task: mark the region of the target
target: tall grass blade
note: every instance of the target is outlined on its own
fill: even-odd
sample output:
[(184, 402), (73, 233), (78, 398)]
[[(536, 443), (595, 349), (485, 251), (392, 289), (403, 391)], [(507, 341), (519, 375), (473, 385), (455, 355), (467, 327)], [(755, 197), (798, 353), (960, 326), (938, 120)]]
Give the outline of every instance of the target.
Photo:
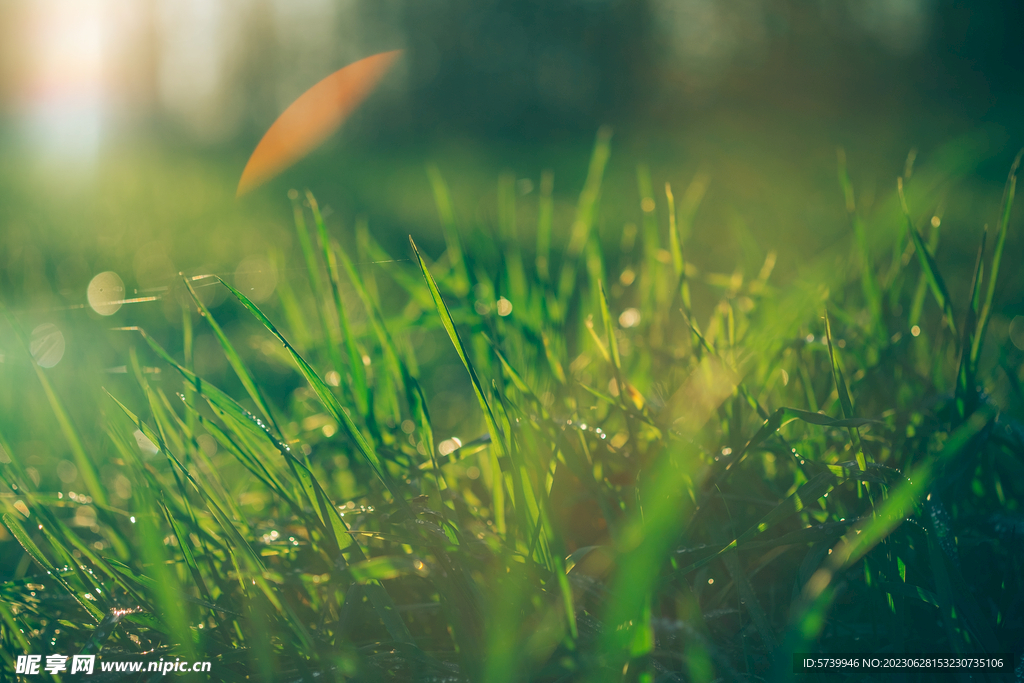
[(291, 201), (296, 232), (306, 266), (310, 289), (314, 297), (315, 305), (323, 334), (327, 357), (333, 369), (340, 371), (344, 367), (338, 347), (334, 342), (334, 334), (330, 317), (330, 301), (329, 296), (325, 289), (319, 263), (307, 227), (304, 210), (297, 191), (293, 189), (289, 191), (288, 196)]
[(996, 235), (996, 241), (989, 276), (988, 287), (978, 320), (970, 355), (971, 366), (976, 368), (990, 317), (994, 298), (998, 275), (1013, 205), (1018, 170), (1024, 153), (1024, 148), (1015, 157), (1008, 176), (1001, 205), (1001, 213)]
[[(846, 381), (833, 346), (831, 327), (827, 309), (824, 316), (826, 335), (826, 339), (828, 346), (830, 364), (844, 419), (854, 419), (854, 409)], [(867, 470), (866, 456), (862, 445), (859, 431), (857, 427), (850, 427), (849, 431), (856, 454), (857, 463), (862, 472)]]
[(578, 201), (575, 217), (571, 229), (570, 238), (563, 261), (557, 288), (558, 300), (566, 305), (572, 295), (576, 285), (577, 263), (578, 259), (589, 240), (595, 218), (603, 175), (610, 153), (610, 143), (612, 132), (609, 127), (602, 127), (598, 132), (591, 158), (586, 180)]
[(343, 341), (348, 354), (348, 373), (351, 380), (351, 390), (358, 410), (361, 415), (367, 415), (370, 411), (366, 374), (363, 358), (352, 330), (341, 294), (337, 261), (328, 236), (325, 223), (315, 198), (311, 192), (306, 190), (306, 199), (313, 215), (324, 262), (327, 268), (328, 280)]
[(551, 274), (551, 240), (553, 216), (553, 192), (554, 176), (552, 171), (546, 170), (541, 174), (537, 226), (537, 245), (536, 266), (538, 275), (542, 282), (549, 282)]
[(978, 347), (978, 341), (975, 336), (979, 331), (978, 320), (981, 305), (981, 292), (984, 273), (984, 255), (987, 236), (987, 225), (978, 250), (970, 288), (971, 294), (960, 342), (960, 351), (954, 400), (958, 414), (962, 420), (973, 410), (976, 402), (976, 368), (974, 362), (974, 349)]
[(880, 332), (882, 323), (882, 300), (876, 279), (866, 232), (863, 220), (857, 210), (853, 186), (849, 178), (847, 167), (846, 153), (844, 147), (837, 147), (838, 180), (844, 196), (846, 210), (852, 225), (856, 242), (860, 251), (861, 267), (860, 271), (862, 292), (870, 314), (873, 331)]
[(903, 191), (903, 181), (901, 177), (898, 181), (898, 193), (905, 221), (907, 231), (913, 243), (922, 269), (933, 295), (943, 312), (945, 321), (954, 337), (958, 336), (956, 328), (951, 299), (945, 283), (931, 254), (917, 230), (913, 224)]
[(435, 200), (446, 245), (448, 260), (451, 265), (453, 275), (452, 284), (453, 292), (458, 296), (465, 296), (469, 291), (470, 280), (457, 229), (449, 189), (440, 171), (436, 165), (431, 164), (427, 168), (427, 172)]

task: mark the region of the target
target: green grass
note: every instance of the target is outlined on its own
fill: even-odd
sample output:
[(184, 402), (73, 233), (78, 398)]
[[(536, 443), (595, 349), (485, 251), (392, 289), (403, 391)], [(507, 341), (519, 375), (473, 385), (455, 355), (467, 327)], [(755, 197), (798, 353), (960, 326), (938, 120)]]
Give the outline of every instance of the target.
[[(771, 278), (778, 251), (727, 274), (709, 271), (689, 242), (708, 180), (699, 174), (688, 187), (657, 187), (645, 166), (637, 168), (637, 214), (611, 244), (598, 228), (611, 133), (600, 131), (572, 220), (553, 224), (550, 175), (544, 175), (536, 204), (521, 202), (513, 175), (498, 179), (496, 225), (472, 230), (462, 223), (442, 171), (427, 169), (443, 234), (444, 250), (385, 251), (364, 224), (328, 223), (311, 193), (291, 193), (298, 251), (281, 262), (277, 299), (260, 305), (218, 276), (180, 277), (163, 298), (182, 324), (159, 321), (107, 331), (126, 371), (95, 386), (71, 386), (32, 362), (21, 316), (5, 310), (5, 369), (34, 367), (16, 389), (52, 412), (31, 447), (72, 457), (78, 473), (73, 497), (5, 434), (20, 427), (0, 418), (4, 575), (0, 577), (0, 666), (11, 672), (16, 654), (97, 652), (105, 659), (211, 659), (214, 680), (733, 681), (789, 679), (793, 652), (1018, 652), (1024, 628), (1021, 556), (1024, 438), (1019, 351), (988, 323), (1015, 296), (996, 282), (1012, 217), (1016, 162), (988, 244), (983, 236), (969, 287), (944, 279), (937, 251), (936, 184), (910, 170), (869, 215), (861, 211), (841, 153), (835, 202), (844, 202), (851, 223), (837, 250), (805, 264), (803, 277), (779, 289)], [(217, 386), (195, 368), (193, 348), (201, 334), (213, 339), (226, 361)], [(229, 302), (212, 308), (212, 287)]]

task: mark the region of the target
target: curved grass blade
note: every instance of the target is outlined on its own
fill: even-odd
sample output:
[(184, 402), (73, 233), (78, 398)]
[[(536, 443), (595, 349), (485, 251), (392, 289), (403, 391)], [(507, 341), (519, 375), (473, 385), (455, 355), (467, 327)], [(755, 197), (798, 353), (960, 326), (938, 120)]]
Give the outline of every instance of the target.
[(17, 520), (10, 513), (5, 513), (2, 518), (5, 525), (14, 537), (30, 556), (47, 574), (51, 578), (67, 591), (78, 604), (98, 623), (103, 619), (103, 612), (99, 609), (79, 591), (70, 586), (48, 560)]
[(273, 415), (268, 402), (256, 383), (252, 375), (217, 322), (208, 309), (195, 292), (190, 279), (179, 273), (200, 313), (208, 322), (229, 363), (241, 382), (247, 393), (271, 425), (276, 433), (280, 436), (281, 432)]
[[(303, 648), (308, 648), (313, 640), (301, 620), (297, 619), (290, 605), (282, 601), (275, 590), (270, 586), (265, 574), (265, 566), (259, 555), (239, 532), (234, 522), (225, 513), (219, 504), (172, 453), (166, 452), (167, 456), (206, 503), (209, 510), (234, 547), (241, 552), (228, 553), (236, 568), (240, 585), (244, 592), (247, 579), (256, 585), (274, 608), (284, 617), (284, 621), (298, 638)], [(154, 525), (147, 532), (143, 530), (143, 540), (150, 554), (163, 552), (162, 536), (150, 518), (156, 515), (148, 515), (139, 520)], [(108, 393), (110, 397), (147, 437), (156, 442), (158, 435), (113, 396)], [(178, 611), (171, 608), (172, 601), (165, 597), (165, 608), (173, 617)], [(162, 571), (161, 586), (169, 586), (170, 574)]]
[(194, 581), (202, 596), (208, 601), (212, 602), (211, 595), (191, 548), (191, 544), (187, 535), (174, 518), (172, 514), (165, 504), (158, 502), (159, 506), (178, 541), (178, 545), (180, 549)]
[(913, 224), (903, 191), (903, 178), (898, 178), (898, 193), (902, 210), (904, 215), (907, 232), (913, 241), (920, 265), (935, 298), (943, 312), (945, 320), (954, 337), (958, 336), (956, 328), (951, 299), (945, 283), (931, 254), (917, 230)]
[(665, 189), (669, 219), (669, 243), (671, 258), (677, 279), (679, 279), (681, 283), (685, 283), (685, 266), (681, 246), (681, 241), (678, 232), (676, 210), (674, 198), (670, 183), (666, 182)]
[[(254, 476), (295, 510), (301, 509), (281, 483), (279, 476), (268, 468), (259, 458), (253, 457), (214, 422), (208, 420), (200, 414), (196, 407), (185, 401), (186, 407), (195, 417), (197, 421), (222, 447), (230, 453)], [(231, 418), (212, 401), (210, 401), (211, 407), (222, 421), (228, 422)]]
[(796, 419), (814, 425), (839, 428), (855, 428), (872, 424), (882, 424), (878, 421), (864, 418), (842, 419), (834, 419), (822, 414), (784, 407), (776, 410), (763, 424), (742, 449), (738, 450), (728, 458), (716, 463), (717, 469), (715, 474), (710, 478), (709, 483), (705, 488), (711, 488), (720, 483), (722, 478), (746, 456), (750, 451), (763, 443), (784, 425)]
[(261, 310), (239, 291), (222, 280), (220, 281), (232, 295), (251, 313), (283, 344), (305, 378), (321, 401), (338, 423), (343, 425), (360, 453), (393, 496), (395, 504), (405, 509), (409, 505), (397, 484), (380, 459), (372, 445), (363, 435), (347, 410), (341, 406), (337, 399), (326, 384), (288, 342)]
[(708, 564), (723, 555), (745, 545), (758, 535), (773, 527), (793, 514), (805, 509), (807, 505), (816, 501), (832, 490), (839, 480), (833, 472), (824, 470), (798, 488), (794, 493), (781, 502), (769, 512), (755, 525), (716, 552), (678, 570), (680, 574), (687, 574)]
[[(366, 559), (363, 550), (355, 541), (347, 525), (340, 515), (338, 510), (312, 472), (300, 461), (292, 455), (290, 448), (278, 440), (264, 427), (260, 432), (262, 436), (268, 439), (285, 459), (315, 513), (311, 520), (303, 509), (289, 498), (285, 498), (295, 510), (321, 530), (325, 537), (333, 542), (332, 552), (334, 561), (341, 569), (346, 565), (344, 559), (340, 554), (342, 550), (351, 550), (358, 559)], [(389, 633), (396, 642), (414, 643), (411, 633), (399, 615), (393, 601), (382, 585), (375, 581), (366, 586), (367, 594)], [(216, 403), (206, 397), (216, 414), (228, 424), (238, 420), (233, 413), (226, 412)], [(256, 422), (252, 416), (243, 413), (243, 419), (248, 418), (247, 422)], [(241, 411), (241, 407), (235, 406), (236, 411)]]

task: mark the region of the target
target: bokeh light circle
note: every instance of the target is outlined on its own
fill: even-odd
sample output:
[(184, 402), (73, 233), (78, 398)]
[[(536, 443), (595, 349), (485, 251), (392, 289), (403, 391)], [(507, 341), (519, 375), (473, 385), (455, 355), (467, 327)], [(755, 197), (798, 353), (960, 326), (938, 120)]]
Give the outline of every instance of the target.
[(110, 316), (117, 312), (123, 304), (125, 292), (124, 283), (117, 273), (109, 270), (98, 274), (90, 281), (87, 291), (87, 297), (90, 307), (97, 313), (103, 316)]
[(237, 268), (234, 275), (234, 280), (236, 288), (254, 302), (264, 301), (272, 295), (277, 285), (277, 278), (276, 269), (267, 259), (257, 256), (251, 256), (242, 261)]
[(65, 339), (61, 331), (54, 325), (50, 323), (45, 323), (35, 328), (32, 332), (30, 343), (30, 352), (33, 358), (40, 367), (51, 368), (59, 363), (65, 352)]
[(1014, 317), (1009, 326), (1009, 337), (1012, 343), (1019, 349), (1024, 351), (1024, 316), (1019, 315)]

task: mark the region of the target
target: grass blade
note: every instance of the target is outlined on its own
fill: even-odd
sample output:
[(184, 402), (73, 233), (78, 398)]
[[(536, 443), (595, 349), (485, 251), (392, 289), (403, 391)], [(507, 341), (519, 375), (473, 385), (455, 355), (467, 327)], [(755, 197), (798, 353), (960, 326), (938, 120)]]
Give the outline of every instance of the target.
[(951, 299), (945, 283), (931, 254), (917, 230), (913, 224), (903, 191), (903, 182), (901, 177), (898, 181), (898, 192), (908, 234), (913, 242), (921, 267), (933, 294), (944, 314), (944, 318), (955, 338), (957, 333)]
[(866, 233), (863, 221), (857, 211), (853, 187), (847, 171), (846, 154), (844, 147), (837, 147), (837, 162), (839, 183), (844, 195), (846, 209), (854, 231), (854, 236), (860, 251), (861, 267), (861, 289), (871, 317), (872, 328), (879, 333), (882, 328), (882, 301), (876, 280)]
[[(91, 497), (102, 506), (108, 505), (106, 493), (100, 482), (98, 474), (92, 458), (87, 455), (80, 432), (73, 422), (63, 402), (57, 394), (42, 367), (32, 359), (33, 368), (62, 433), (70, 448), (76, 465)], [(27, 356), (31, 359), (30, 346), (21, 327), (1, 303), (0, 309), (15, 332)]]
[(559, 301), (566, 305), (576, 287), (577, 260), (588, 242), (595, 217), (603, 175), (610, 153), (611, 128), (602, 127), (598, 132), (591, 158), (587, 177), (579, 199), (569, 241), (564, 258), (557, 288), (557, 296)]
[(311, 209), (324, 262), (326, 265), (328, 278), (342, 337), (348, 354), (348, 362), (349, 376), (352, 382), (351, 389), (359, 413), (367, 416), (370, 412), (366, 372), (363, 362), (363, 355), (360, 351), (355, 337), (352, 331), (342, 298), (340, 287), (340, 280), (335, 253), (341, 253), (340, 249), (333, 249), (327, 233), (325, 222), (312, 192), (306, 190), (307, 203)]
[[(849, 394), (848, 387), (833, 346), (830, 322), (827, 310), (826, 309), (824, 319), (831, 368), (844, 418), (848, 420), (854, 419), (854, 413), (853, 404)], [(853, 445), (856, 450), (856, 456), (858, 465), (862, 471), (866, 471), (867, 467), (866, 458), (861, 442), (859, 431), (856, 427), (850, 427), (849, 431)]]
[[(532, 496), (521, 478), (524, 469), (514, 456), (505, 441), (506, 436), (499, 428), (498, 423), (466, 348), (456, 328), (450, 313), (414, 241), (410, 238), (410, 243), (420, 266), (421, 271), (446, 331), (470, 377), (475, 392), (484, 414), (487, 427), (493, 441), (501, 444), (505, 455), (513, 464), (512, 476), (517, 496), (516, 501), (516, 512), (521, 518), (525, 518), (527, 504), (527, 495)], [(564, 554), (556, 553), (553, 558), (555, 572), (563, 598), (567, 621), (574, 636), (577, 632), (572, 594), (564, 567)], [(537, 523), (544, 527), (550, 542), (554, 542), (554, 534), (542, 505), (539, 510)], [(500, 470), (496, 461), (494, 465), (496, 482), (495, 489), (500, 489)], [(532, 525), (524, 519), (527, 523), (522, 525), (527, 533)], [(527, 479), (526, 486), (530, 486)]]
[(553, 215), (553, 190), (554, 176), (552, 171), (547, 170), (542, 173), (540, 183), (540, 195), (538, 205), (537, 234), (537, 245), (536, 266), (538, 275), (542, 282), (550, 281), (551, 265), (551, 239)]
[(435, 200), (446, 245), (448, 260), (451, 265), (453, 274), (452, 289), (457, 296), (465, 296), (469, 291), (470, 280), (457, 229), (449, 189), (437, 165), (430, 164), (427, 168), (427, 172)]
[(221, 282), (236, 299), (282, 343), (315, 393), (337, 422), (345, 427), (347, 433), (353, 441), (362, 457), (367, 461), (377, 476), (391, 493), (395, 503), (401, 507), (407, 507), (407, 503), (400, 489), (371, 444), (363, 435), (347, 410), (341, 406), (337, 399), (326, 384), (288, 342), (261, 310), (246, 297), (221, 279)]
[(189, 278), (179, 273), (200, 314), (206, 319), (210, 326), (229, 363), (241, 382), (247, 393), (278, 435), (282, 434), (270, 408), (269, 403), (256, 383), (251, 373), (220, 326), (195, 291)]
[(292, 204), (294, 221), (300, 246), (306, 266), (311, 291), (314, 297), (316, 310), (320, 321), (325, 343), (327, 359), (331, 364), (332, 368), (340, 372), (344, 366), (337, 346), (334, 342), (334, 335), (330, 317), (330, 301), (324, 287), (319, 263), (308, 232), (304, 211), (297, 190), (289, 190), (288, 196)]
[(84, 594), (70, 586), (45, 556), (18, 521), (11, 514), (5, 513), (2, 518), (5, 525), (17, 541), (32, 558), (46, 573), (50, 577), (69, 593), (76, 602), (98, 623), (101, 621), (103, 614), (91, 601), (84, 597)]
[(971, 365), (976, 368), (985, 336), (994, 298), (998, 275), (1013, 205), (1018, 168), (1024, 155), (1024, 148), (1015, 157), (1009, 172), (1003, 196), (999, 224), (997, 230), (995, 247), (990, 270), (988, 286), (981, 312), (977, 322), (977, 328), (971, 349), (970, 356)]
[(960, 351), (954, 400), (958, 414), (962, 420), (974, 409), (976, 401), (975, 377), (976, 373), (974, 350), (979, 342), (975, 335), (979, 332), (978, 320), (979, 310), (981, 304), (981, 290), (984, 273), (984, 265), (983, 261), (987, 236), (987, 225), (978, 250), (971, 285), (971, 295), (960, 343)]

